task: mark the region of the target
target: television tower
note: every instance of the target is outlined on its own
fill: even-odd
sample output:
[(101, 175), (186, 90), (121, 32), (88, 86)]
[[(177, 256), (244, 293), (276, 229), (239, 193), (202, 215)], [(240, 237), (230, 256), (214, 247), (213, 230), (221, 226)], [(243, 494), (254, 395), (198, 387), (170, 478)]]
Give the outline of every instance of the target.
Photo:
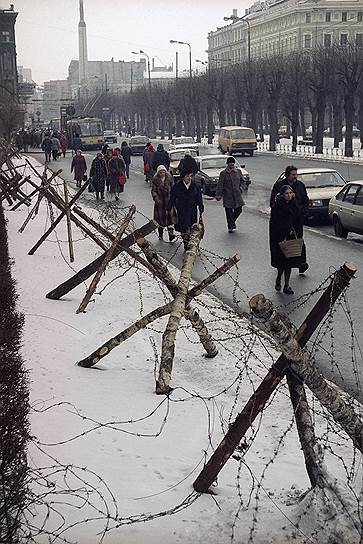
[(88, 66), (87, 43), (87, 35), (86, 24), (84, 18), (84, 11), (83, 0), (80, 0), (79, 4), (80, 10), (80, 20), (78, 25), (79, 43), (79, 84), (84, 86), (87, 82), (88, 78)]

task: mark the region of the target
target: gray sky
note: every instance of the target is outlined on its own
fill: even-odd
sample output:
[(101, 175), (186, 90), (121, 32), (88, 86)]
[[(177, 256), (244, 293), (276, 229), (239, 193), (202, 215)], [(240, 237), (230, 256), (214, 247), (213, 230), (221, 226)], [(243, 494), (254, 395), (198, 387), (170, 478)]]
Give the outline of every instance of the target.
[[(193, 58), (206, 59), (207, 39), (208, 31), (224, 24), (223, 17), (232, 13), (233, 8), (238, 8), (238, 15), (242, 17), (245, 8), (251, 5), (252, 1), (244, 0), (240, 2), (224, 0), (84, 0), (88, 42), (88, 60), (108, 60), (113, 56), (115, 60), (126, 60), (137, 59), (130, 51), (142, 49), (155, 59), (157, 64), (171, 64), (175, 58), (175, 47), (169, 43), (170, 38), (191, 43)], [(73, 58), (78, 58), (78, 40), (79, 0), (11, 0), (19, 13), (16, 26), (18, 64), (32, 69), (34, 81), (41, 85), (45, 79), (66, 79), (69, 61)], [(188, 64), (188, 47), (179, 45), (180, 69), (186, 68)], [(10, 0), (0, 0), (0, 8), (9, 8)]]

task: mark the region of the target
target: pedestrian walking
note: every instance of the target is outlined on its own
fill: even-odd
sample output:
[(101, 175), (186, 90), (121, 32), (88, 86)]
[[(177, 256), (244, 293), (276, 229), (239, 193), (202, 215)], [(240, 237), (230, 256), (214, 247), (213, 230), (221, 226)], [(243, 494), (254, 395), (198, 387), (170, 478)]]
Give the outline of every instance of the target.
[(109, 146), (106, 142), (103, 146), (101, 151), (104, 156), (105, 156), (108, 149), (109, 149)]
[(121, 154), (123, 159), (124, 159), (126, 171), (126, 176), (128, 180), (129, 178), (129, 173), (131, 161), (131, 153), (132, 155), (131, 149), (127, 143), (126, 141), (123, 141), (121, 145)]
[(158, 165), (157, 171), (152, 180), (151, 194), (154, 201), (154, 219), (159, 225), (158, 230), (159, 240), (163, 240), (163, 233), (165, 226), (167, 229), (170, 243), (175, 239), (174, 229), (173, 225), (176, 219), (173, 213), (173, 209), (169, 210), (168, 207), (171, 192), (173, 185), (173, 179), (171, 174), (169, 173), (164, 165)]
[(181, 180), (177, 183), (173, 185), (170, 195), (169, 202), (167, 206), (168, 211), (171, 211), (175, 206), (177, 214), (175, 226), (175, 229), (181, 233), (184, 245), (184, 250), (187, 251), (190, 235), (190, 230), (193, 224), (198, 223), (198, 208), (199, 210), (199, 222), (201, 220), (204, 208), (201, 191), (194, 181), (192, 172), (184, 171), (186, 172), (181, 172)]
[(163, 144), (159, 143), (157, 147), (157, 151), (154, 153), (153, 158), (152, 169), (156, 172), (159, 165), (162, 165), (166, 167), (166, 170), (168, 170), (170, 165), (170, 158), (168, 153), (164, 148)]
[(65, 158), (67, 149), (68, 149), (68, 140), (65, 134), (62, 134), (59, 142), (60, 144), (60, 148), (64, 158)]
[[(284, 176), (280, 179), (276, 181), (272, 188), (270, 199), (270, 206), (272, 210), (276, 203), (276, 195), (280, 193), (283, 186), (288, 185), (291, 187), (294, 194), (295, 202), (302, 214), (303, 220), (308, 216), (309, 199), (305, 185), (302, 181), (298, 179), (297, 167), (292, 165), (288, 165), (285, 170)], [(309, 267), (308, 263), (304, 261), (299, 268), (299, 273), (303, 274)]]
[(155, 172), (153, 169), (153, 159), (155, 151), (153, 146), (151, 142), (148, 142), (145, 149), (144, 148), (143, 157), (144, 171), (145, 177), (145, 181), (148, 182), (153, 179)]
[(81, 188), (82, 183), (85, 179), (87, 168), (86, 161), (80, 149), (78, 149), (72, 159), (71, 166), (71, 174), (74, 170), (74, 180), (76, 180), (76, 186)]
[(108, 147), (106, 150), (106, 152), (104, 155), (104, 159), (105, 159), (108, 171), (107, 177), (106, 180), (106, 188), (108, 192), (110, 189), (110, 180), (109, 163), (110, 159), (111, 161), (113, 151), (112, 148)]
[(275, 287), (276, 291), (281, 291), (281, 279), (284, 274), (284, 284), (283, 291), (286, 295), (294, 293), (289, 284), (292, 268), (299, 267), (306, 262), (306, 253), (305, 244), (303, 244), (301, 256), (288, 258), (284, 256), (279, 243), (285, 240), (291, 240), (295, 238), (302, 238), (303, 234), (303, 214), (297, 203), (293, 190), (289, 184), (285, 184), (280, 188), (280, 192), (275, 196), (275, 203), (271, 210), (269, 225), (269, 234), (271, 261), (271, 266), (277, 269), (277, 277), (275, 283)]
[(99, 200), (100, 195), (102, 200), (104, 198), (105, 184), (108, 172), (106, 162), (103, 156), (102, 152), (98, 152), (97, 155), (93, 161), (91, 166), (90, 173), (91, 182), (96, 195), (96, 199)]
[(54, 161), (56, 161), (59, 153), (60, 153), (60, 143), (58, 138), (53, 134), (53, 135), (51, 138), (51, 145), (52, 157)]
[(44, 151), (45, 155), (45, 162), (49, 162), (51, 161), (52, 145), (52, 140), (49, 134), (45, 134), (45, 136), (41, 145), (41, 149)]
[(32, 142), (32, 134), (31, 132), (27, 130), (28, 131), (24, 131), (23, 136), (23, 143), (24, 151), (26, 154), (29, 150), (29, 146), (31, 146)]
[(112, 153), (112, 156), (108, 164), (108, 168), (110, 177), (110, 192), (115, 195), (115, 200), (118, 201), (119, 197), (118, 195), (124, 191), (124, 186), (126, 179), (125, 172), (126, 168), (125, 163), (121, 155), (121, 151), (119, 148), (115, 148)]
[(223, 205), (225, 209), (228, 231), (229, 233), (233, 233), (236, 229), (236, 221), (242, 212), (242, 208), (245, 204), (243, 198), (243, 191), (247, 190), (247, 188), (241, 170), (236, 167), (234, 157), (231, 156), (227, 158), (227, 164), (225, 169), (220, 173), (216, 191), (216, 200), (218, 201), (223, 198)]
[(20, 131), (16, 133), (15, 140), (16, 145), (19, 151), (21, 151), (23, 147), (23, 133)]

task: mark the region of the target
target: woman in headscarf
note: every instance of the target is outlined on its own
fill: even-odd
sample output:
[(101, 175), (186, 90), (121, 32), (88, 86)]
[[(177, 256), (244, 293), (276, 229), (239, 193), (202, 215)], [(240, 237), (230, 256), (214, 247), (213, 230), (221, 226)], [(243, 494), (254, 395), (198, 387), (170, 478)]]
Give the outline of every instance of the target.
[(306, 262), (306, 252), (305, 245), (303, 245), (302, 253), (300, 257), (296, 257), (286, 258), (281, 249), (279, 243), (287, 239), (302, 238), (303, 230), (303, 215), (295, 200), (295, 195), (290, 185), (285, 185), (280, 188), (280, 192), (276, 195), (275, 204), (271, 209), (269, 225), (270, 250), (271, 258), (271, 266), (277, 269), (277, 277), (275, 283), (275, 287), (276, 291), (281, 291), (281, 279), (284, 274), (284, 283), (283, 292), (286, 294), (295, 294), (289, 284), (292, 268), (299, 267)]
[(168, 232), (170, 243), (175, 239), (173, 224), (174, 222), (172, 211), (168, 209), (169, 200), (173, 184), (173, 178), (164, 165), (159, 165), (157, 168), (157, 172), (153, 178), (152, 183), (151, 194), (154, 201), (154, 218), (159, 226), (158, 228), (159, 240), (163, 240), (163, 232), (165, 226)]
[(105, 184), (107, 176), (107, 167), (102, 152), (98, 152), (95, 158), (92, 163), (90, 173), (91, 182), (95, 192), (96, 197), (97, 201), (101, 195), (101, 199), (104, 199)]
[(124, 191), (124, 184), (120, 183), (121, 179), (121, 176), (125, 177), (125, 172), (126, 168), (125, 163), (122, 157), (120, 148), (115, 148), (112, 153), (112, 157), (109, 161), (108, 166), (110, 181), (110, 192), (115, 195), (115, 200), (118, 201), (119, 199), (119, 194)]
[(77, 149), (76, 153), (73, 157), (71, 165), (71, 172), (75, 171), (74, 172), (74, 180), (76, 180), (76, 183), (77, 187), (81, 187), (82, 181), (84, 181), (84, 177), (87, 170), (87, 166), (86, 161), (80, 149)]

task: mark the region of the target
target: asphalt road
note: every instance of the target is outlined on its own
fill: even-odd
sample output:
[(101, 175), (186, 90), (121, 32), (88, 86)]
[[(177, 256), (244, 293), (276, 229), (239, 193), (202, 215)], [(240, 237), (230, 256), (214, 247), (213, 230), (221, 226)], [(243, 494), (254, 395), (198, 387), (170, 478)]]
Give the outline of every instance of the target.
[[(305, 227), (305, 238), (310, 268), (304, 277), (293, 271), (291, 284), (296, 294), (290, 297), (274, 291), (275, 270), (271, 268), (268, 243), (268, 204), (271, 185), (291, 160), (278, 156), (256, 154), (256, 157), (240, 159), (250, 173), (252, 181), (247, 198), (247, 204), (238, 223), (236, 232), (230, 235), (227, 231), (223, 206), (209, 197), (205, 197), (205, 214), (206, 233), (201, 245), (201, 255), (194, 268), (193, 276), (196, 281), (201, 279), (224, 259), (236, 253), (241, 255), (238, 271), (239, 288), (235, 287), (235, 281), (225, 276), (210, 290), (226, 303), (233, 306), (237, 304), (240, 311), (248, 311), (248, 298), (259, 292), (264, 293), (277, 306), (288, 315), (295, 325), (299, 325), (318, 298), (321, 293), (313, 292), (333, 270), (338, 268), (346, 261), (353, 261), (358, 267), (357, 277), (351, 283), (348, 293), (349, 304), (339, 304), (334, 314), (333, 325), (316, 344), (309, 344), (316, 354), (316, 359), (323, 373), (363, 402), (363, 395), (358, 382), (363, 383), (362, 372), (362, 356), (359, 345), (363, 345), (363, 329), (362, 325), (363, 311), (362, 276), (363, 266), (363, 236), (349, 234), (347, 241), (334, 237), (331, 225)], [(118, 205), (123, 206), (134, 203), (141, 214), (152, 218), (153, 208), (149, 186), (144, 180), (141, 157), (133, 157), (130, 179)], [(347, 179), (358, 179), (363, 177), (359, 166), (298, 159), (293, 162), (298, 166), (330, 167), (338, 169)], [(180, 268), (183, 256), (182, 247), (176, 243), (160, 242), (154, 233), (150, 239), (163, 256)], [(70, 172), (70, 157), (56, 161), (56, 166), (64, 169), (64, 177), (72, 184)], [(89, 166), (95, 152), (86, 152), (85, 156)], [(350, 318), (354, 319), (354, 335), (351, 329)], [(213, 149), (206, 149), (205, 153), (212, 153)], [(104, 202), (97, 202), (96, 206), (102, 206)], [(86, 195), (87, 200), (94, 197)]]

